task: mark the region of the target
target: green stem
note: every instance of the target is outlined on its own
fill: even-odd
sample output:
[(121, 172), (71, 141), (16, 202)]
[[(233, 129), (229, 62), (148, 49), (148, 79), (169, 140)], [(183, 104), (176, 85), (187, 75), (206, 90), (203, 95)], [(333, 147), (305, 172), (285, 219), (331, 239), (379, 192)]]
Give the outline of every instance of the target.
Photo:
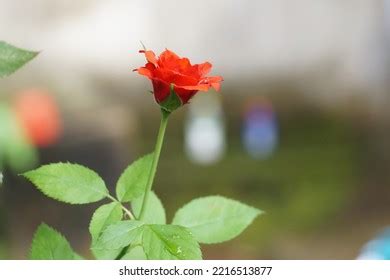
[(154, 179), (156, 172), (159, 159), (163, 142), (166, 128), (167, 127), (168, 119), (170, 113), (162, 109), (161, 112), (162, 112), (162, 116), (159, 130), (158, 134), (155, 148), (154, 152), (152, 165), (150, 173), (148, 179), (146, 187), (142, 205), (140, 213), (138, 220), (142, 220), (144, 218), (148, 205), (148, 201), (150, 193), (151, 192)]
[(108, 198), (114, 202), (116, 202), (120, 204), (122, 209), (123, 209), (123, 210), (129, 217), (129, 218), (134, 220), (135, 218), (134, 216), (129, 209), (128, 209), (119, 201), (115, 198), (109, 194), (106, 194), (107, 198)]

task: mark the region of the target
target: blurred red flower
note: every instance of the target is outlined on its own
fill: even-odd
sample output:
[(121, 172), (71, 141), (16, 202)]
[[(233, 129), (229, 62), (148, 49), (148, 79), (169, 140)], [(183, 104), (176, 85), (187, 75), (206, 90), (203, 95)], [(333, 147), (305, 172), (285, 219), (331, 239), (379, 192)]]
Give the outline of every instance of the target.
[(58, 139), (61, 133), (62, 129), (58, 108), (54, 99), (46, 92), (42, 90), (27, 90), (18, 95), (14, 104), (14, 110), (28, 138), (33, 144), (39, 147), (44, 147), (55, 143)]
[(180, 99), (182, 104), (186, 104), (198, 91), (208, 91), (211, 86), (216, 90), (219, 91), (223, 78), (219, 76), (206, 77), (212, 68), (212, 64), (208, 62), (192, 65), (188, 58), (181, 58), (173, 52), (169, 50), (165, 50), (158, 58), (153, 51), (147, 50), (141, 50), (140, 53), (144, 53), (147, 61), (146, 66), (133, 70), (147, 77), (152, 81), (155, 99), (159, 104), (165, 100), (170, 94), (171, 85), (173, 87), (174, 91)]

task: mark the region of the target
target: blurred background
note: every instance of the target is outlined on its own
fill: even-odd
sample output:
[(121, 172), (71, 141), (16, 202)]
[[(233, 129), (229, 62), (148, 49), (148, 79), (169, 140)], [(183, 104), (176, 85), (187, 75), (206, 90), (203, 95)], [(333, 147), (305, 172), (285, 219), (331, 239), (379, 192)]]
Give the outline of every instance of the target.
[[(36, 132), (32, 140), (20, 146), (8, 162), (3, 162), (3, 186), (0, 190), (0, 258), (26, 259), (34, 230), (43, 221), (61, 231), (79, 253), (88, 256), (90, 218), (97, 205), (71, 206), (48, 199), (17, 174), (45, 163), (64, 161), (80, 163), (97, 171), (113, 191), (118, 177), (130, 162), (153, 149), (159, 123), (159, 111), (150, 93), (151, 83), (131, 70), (144, 64), (144, 56), (137, 53), (142, 43), (158, 53), (168, 48), (196, 63), (211, 61), (214, 66), (211, 73), (225, 77), (221, 93), (199, 93), (189, 105), (174, 113), (170, 121), (154, 188), (163, 201), (170, 219), (178, 208), (195, 197), (218, 194), (237, 199), (266, 211), (243, 235), (227, 243), (203, 247), (205, 259), (329, 259), (386, 258), (383, 252), (390, 245), (364, 246), (390, 225), (390, 84), (390, 0), (295, 0), (268, 0), (162, 1), (88, 0), (78, 1), (56, 0), (0, 0), (0, 39), (23, 48), (42, 51), (37, 58), (9, 78), (0, 80), (0, 115), (4, 119), (13, 114), (32, 120), (28, 131)], [(2, 126), (0, 137), (7, 135)]]

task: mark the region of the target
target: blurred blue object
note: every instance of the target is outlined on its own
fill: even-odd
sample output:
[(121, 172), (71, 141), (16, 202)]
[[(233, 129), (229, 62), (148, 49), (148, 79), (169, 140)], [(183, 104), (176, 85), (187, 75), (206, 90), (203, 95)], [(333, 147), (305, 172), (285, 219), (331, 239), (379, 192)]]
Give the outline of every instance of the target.
[(390, 260), (390, 227), (387, 227), (379, 234), (372, 240), (367, 243), (362, 249), (360, 254), (357, 259), (368, 260)]
[(242, 134), (242, 141), (247, 152), (253, 157), (259, 159), (265, 159), (271, 156), (277, 147), (278, 139), (278, 128), (276, 115), (273, 109), (271, 102), (264, 98), (251, 100), (245, 110), (244, 115)]

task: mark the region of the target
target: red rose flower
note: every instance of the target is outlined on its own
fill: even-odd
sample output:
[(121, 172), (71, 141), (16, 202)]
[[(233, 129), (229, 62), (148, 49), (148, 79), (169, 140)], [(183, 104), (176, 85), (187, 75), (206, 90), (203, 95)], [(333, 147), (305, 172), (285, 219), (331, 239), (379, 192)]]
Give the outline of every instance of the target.
[(157, 58), (153, 51), (146, 50), (142, 50), (139, 52), (145, 54), (147, 62), (145, 66), (134, 70), (150, 79), (153, 85), (153, 93), (156, 101), (165, 108), (164, 104), (173, 92), (180, 100), (180, 104), (171, 109), (172, 111), (183, 104), (185, 104), (199, 91), (208, 91), (211, 86), (216, 90), (219, 91), (223, 78), (219, 76), (206, 77), (212, 67), (211, 63), (207, 62), (200, 64), (191, 64), (188, 58), (181, 58), (173, 52), (169, 50), (166, 50)]

